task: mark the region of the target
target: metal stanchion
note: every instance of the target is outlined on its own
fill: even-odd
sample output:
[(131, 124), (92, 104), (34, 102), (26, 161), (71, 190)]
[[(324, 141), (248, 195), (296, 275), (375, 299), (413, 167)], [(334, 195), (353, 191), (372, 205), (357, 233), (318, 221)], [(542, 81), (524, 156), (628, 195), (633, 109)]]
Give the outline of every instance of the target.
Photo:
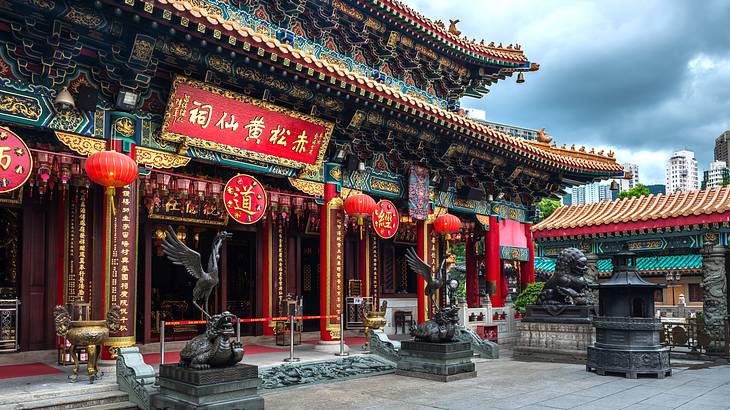
[(240, 319), (238, 319), (237, 324), (236, 332), (237, 338), (237, 340), (240, 344), (241, 340), (241, 323)]
[(344, 349), (345, 344), (344, 341), (344, 313), (341, 313), (340, 318), (340, 349), (339, 353), (335, 353), (336, 356), (349, 356), (349, 353), (345, 352)]
[(294, 314), (290, 315), (290, 330), (289, 328), (290, 336), (290, 357), (283, 360), (286, 362), (299, 362), (300, 358), (294, 357)]
[(165, 350), (165, 333), (166, 325), (164, 320), (161, 321), (160, 342), (160, 365), (164, 364), (165, 360), (164, 358)]

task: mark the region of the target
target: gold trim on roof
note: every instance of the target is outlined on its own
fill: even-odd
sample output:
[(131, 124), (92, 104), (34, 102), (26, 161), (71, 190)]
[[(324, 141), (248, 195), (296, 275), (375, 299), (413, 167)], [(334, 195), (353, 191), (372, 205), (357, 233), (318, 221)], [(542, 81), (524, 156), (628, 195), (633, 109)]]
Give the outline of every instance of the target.
[(89, 156), (97, 152), (105, 151), (106, 147), (106, 140), (58, 131), (55, 131), (56, 136), (60, 142), (61, 142), (73, 151), (81, 155)]
[(149, 165), (157, 169), (182, 167), (186, 165), (190, 162), (191, 158), (153, 149), (138, 146), (136, 149), (136, 160), (138, 164)]

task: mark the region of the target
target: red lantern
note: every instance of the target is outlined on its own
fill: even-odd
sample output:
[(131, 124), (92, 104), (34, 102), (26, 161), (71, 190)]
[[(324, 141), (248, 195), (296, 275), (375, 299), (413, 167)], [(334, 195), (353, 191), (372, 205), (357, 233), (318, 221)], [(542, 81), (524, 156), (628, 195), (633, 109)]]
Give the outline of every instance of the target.
[[(138, 173), (137, 163), (133, 159), (128, 156), (118, 152), (109, 150), (111, 151), (100, 151), (90, 156), (85, 163), (85, 169), (90, 179), (98, 184), (107, 188), (106, 194), (110, 197), (114, 196), (115, 188), (127, 186), (136, 180)], [(113, 212), (113, 200), (109, 198), (109, 202), (111, 203)]]
[(451, 251), (450, 250), (450, 246), (451, 234), (457, 232), (461, 229), (461, 222), (459, 218), (453, 215), (447, 213), (438, 217), (434, 223), (434, 228), (437, 234), (444, 234), (447, 242), (447, 252)]
[(344, 205), (345, 211), (349, 216), (357, 218), (357, 223), (360, 229), (360, 236), (362, 240), (362, 231), (363, 219), (371, 215), (376, 206), (376, 204), (373, 198), (366, 194), (358, 194), (349, 197), (345, 200)]
[(138, 173), (136, 162), (128, 156), (115, 151), (102, 151), (94, 154), (89, 157), (85, 164), (85, 170), (91, 179), (98, 184), (110, 188), (114, 188), (126, 186), (130, 184), (136, 180)]
[(461, 229), (461, 222), (459, 218), (453, 215), (447, 213), (438, 217), (434, 223), (434, 228), (438, 234), (444, 234), (447, 240), (451, 239), (451, 234), (457, 232)]

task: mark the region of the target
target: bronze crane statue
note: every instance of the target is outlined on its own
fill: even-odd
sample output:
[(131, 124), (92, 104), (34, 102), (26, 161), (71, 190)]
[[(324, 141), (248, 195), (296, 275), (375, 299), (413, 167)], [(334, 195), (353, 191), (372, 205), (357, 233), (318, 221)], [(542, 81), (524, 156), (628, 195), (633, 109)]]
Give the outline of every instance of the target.
[[(211, 317), (208, 311), (208, 303), (210, 295), (219, 282), (218, 263), (220, 248), (224, 240), (229, 238), (233, 235), (223, 230), (217, 234), (213, 242), (210, 256), (208, 262), (208, 267), (207, 272), (203, 270), (200, 253), (193, 250), (188, 247), (178, 238), (176, 233), (172, 227), (168, 225), (166, 235), (162, 242), (162, 247), (165, 254), (173, 264), (183, 266), (197, 281), (193, 291), (193, 303), (197, 308), (201, 310), (207, 319)], [(205, 302), (202, 308), (197, 301)]]
[(438, 289), (444, 286), (448, 271), (455, 262), (454, 254), (448, 254), (446, 258), (443, 259), (440, 267), (434, 278), (432, 274), (431, 266), (421, 259), (413, 248), (408, 248), (406, 252), (406, 259), (410, 268), (426, 280), (425, 294), (430, 297), (433, 306), (438, 306), (435, 299), (435, 296), (438, 291)]

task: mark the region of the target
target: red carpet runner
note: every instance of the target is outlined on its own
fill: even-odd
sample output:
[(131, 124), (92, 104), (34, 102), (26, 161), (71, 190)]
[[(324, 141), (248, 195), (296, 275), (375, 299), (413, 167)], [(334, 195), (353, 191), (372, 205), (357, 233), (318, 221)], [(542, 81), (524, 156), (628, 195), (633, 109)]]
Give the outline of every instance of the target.
[(28, 363), (30, 364), (6, 365), (0, 366), (0, 379), (5, 379), (21, 377), (36, 376), (63, 373), (63, 371), (45, 364), (39, 363)]

